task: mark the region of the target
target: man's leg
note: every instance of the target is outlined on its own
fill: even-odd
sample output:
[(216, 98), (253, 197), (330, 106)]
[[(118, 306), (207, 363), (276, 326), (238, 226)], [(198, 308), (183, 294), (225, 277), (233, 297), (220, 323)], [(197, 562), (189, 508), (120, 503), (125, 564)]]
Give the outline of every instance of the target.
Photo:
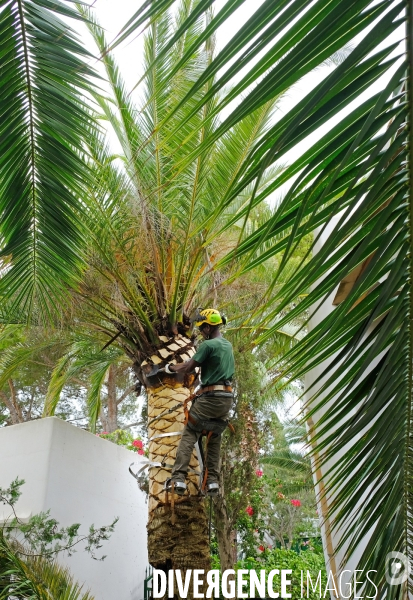
[[(195, 405), (194, 410), (201, 419), (227, 419), (228, 417), (232, 402), (232, 397), (217, 395), (211, 396), (200, 396)], [(206, 451), (206, 464), (208, 471), (207, 484), (207, 493), (211, 492), (208, 488), (213, 483), (217, 493), (219, 482), (220, 454), (221, 448), (221, 435), (212, 435), (209, 439), (208, 445)]]
[(208, 471), (207, 484), (214, 483), (219, 483), (219, 470), (221, 441), (222, 435), (214, 435), (210, 437), (207, 447), (206, 463)]
[(182, 437), (177, 450), (175, 463), (172, 470), (172, 481), (178, 481), (185, 482), (190, 460), (193, 450), (195, 444), (198, 440), (200, 433), (193, 430), (186, 425), (183, 431)]
[[(194, 407), (194, 411), (201, 419), (211, 419), (218, 418), (226, 420), (228, 418), (233, 398), (217, 394), (213, 396), (201, 396), (197, 401)], [(207, 485), (214, 484), (219, 485), (220, 455), (221, 443), (222, 435), (214, 435), (210, 437), (207, 448), (206, 463), (208, 470)]]
[[(180, 443), (178, 447), (174, 466), (172, 470), (172, 480), (175, 481), (185, 482), (189, 464), (193, 449), (201, 434), (186, 425), (183, 432)], [(191, 408), (190, 413), (195, 419), (223, 418), (227, 418), (232, 402), (232, 397), (225, 396), (216, 396), (212, 397), (200, 396)], [(215, 436), (210, 438), (208, 446), (207, 464), (209, 473), (208, 478), (208, 482), (214, 482), (218, 483), (219, 473), (219, 465), (221, 441), (221, 436)]]

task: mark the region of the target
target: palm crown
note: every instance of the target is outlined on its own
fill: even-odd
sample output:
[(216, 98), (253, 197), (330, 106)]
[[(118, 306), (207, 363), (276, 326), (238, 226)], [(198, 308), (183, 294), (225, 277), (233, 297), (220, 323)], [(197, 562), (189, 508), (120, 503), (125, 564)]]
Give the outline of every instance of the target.
[[(88, 206), (92, 235), (90, 268), (80, 291), (82, 296), (94, 305), (91, 309), (95, 315), (103, 316), (109, 330), (121, 331), (121, 339), (130, 338), (126, 342), (144, 355), (158, 342), (158, 336), (178, 332), (185, 333), (189, 327), (189, 313), (200, 304), (213, 301), (219, 277), (227, 276), (233, 266), (226, 267), (221, 274), (211, 273), (213, 266), (235, 246), (237, 238), (229, 227), (252, 195), (253, 188), (246, 189), (229, 208), (220, 203), (242, 170), (244, 161), (249, 151), (266, 130), (274, 103), (269, 102), (233, 128), (189, 164), (185, 162), (188, 143), (195, 150), (219, 124), (217, 118), (202, 126), (217, 100), (214, 96), (202, 110), (192, 114), (193, 107), (206, 92), (202, 87), (189, 105), (177, 111), (167, 128), (161, 125), (214, 57), (212, 41), (193, 54), (181, 69), (175, 70), (181, 59), (201, 31), (198, 23), (190, 29), (162, 66), (153, 69), (149, 67), (187, 16), (188, 4), (182, 3), (174, 19), (168, 15), (153, 23), (145, 40), (145, 57), (147, 72), (142, 109), (135, 108), (110, 53), (104, 54), (104, 62), (112, 93), (110, 99), (97, 97), (100, 106), (117, 135), (123, 150), (122, 165), (117, 166), (106, 146), (102, 151), (102, 138), (95, 138), (91, 144), (92, 166), (97, 184), (91, 191), (92, 200)], [(89, 27), (101, 53), (106, 45), (102, 31), (88, 13)], [(262, 180), (260, 189), (265, 187), (278, 170), (272, 168)], [(184, 141), (194, 129), (198, 132), (189, 142)], [(171, 78), (170, 71), (177, 73)]]

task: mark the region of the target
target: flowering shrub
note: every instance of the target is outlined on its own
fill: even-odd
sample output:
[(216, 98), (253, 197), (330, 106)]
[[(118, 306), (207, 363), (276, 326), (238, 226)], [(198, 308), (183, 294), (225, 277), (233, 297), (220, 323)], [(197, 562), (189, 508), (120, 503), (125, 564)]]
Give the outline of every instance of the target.
[(138, 438), (134, 438), (131, 432), (123, 430), (117, 430), (112, 433), (104, 432), (100, 434), (96, 434), (100, 437), (118, 445), (122, 446), (131, 451), (143, 456), (143, 455), (147, 455), (148, 451), (144, 449), (144, 445), (142, 440)]
[[(235, 570), (241, 569), (254, 570), (258, 573), (264, 568), (267, 577), (271, 570), (276, 569), (291, 569), (292, 573), (289, 577), (291, 580), (291, 587), (287, 590), (292, 593), (292, 599), (298, 599), (302, 597), (301, 590), (301, 570), (306, 575), (308, 570), (313, 581), (315, 581), (321, 571), (321, 591), (322, 597), (328, 597), (325, 591), (327, 584), (327, 576), (324, 559), (323, 555), (311, 551), (307, 551), (299, 554), (291, 550), (282, 549), (266, 550), (256, 558), (249, 557), (236, 563)], [(310, 586), (308, 597), (305, 592), (305, 597), (311, 600), (319, 600), (320, 596), (317, 589), (315, 592)], [(242, 578), (248, 581), (248, 585), (245, 586), (244, 591), (249, 591), (249, 573)], [(277, 579), (275, 579), (274, 588), (277, 584)], [(306, 592), (305, 586), (303, 591)]]

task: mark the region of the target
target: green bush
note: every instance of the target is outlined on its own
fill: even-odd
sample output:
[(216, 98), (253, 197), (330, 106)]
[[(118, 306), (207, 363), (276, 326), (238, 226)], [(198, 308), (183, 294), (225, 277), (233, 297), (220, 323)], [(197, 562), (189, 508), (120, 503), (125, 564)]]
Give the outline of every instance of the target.
[(99, 433), (95, 435), (116, 444), (117, 445), (122, 446), (131, 451), (136, 452), (140, 455), (148, 456), (148, 450), (144, 448), (144, 444), (140, 437), (135, 438), (130, 431), (119, 429), (111, 433), (105, 432)]
[[(238, 562), (236, 565), (236, 570), (242, 569), (255, 570), (258, 575), (263, 568), (266, 572), (266, 577), (272, 569), (286, 570), (291, 569), (292, 573), (288, 578), (291, 582), (291, 586), (288, 586), (288, 592), (292, 594), (291, 600), (298, 600), (302, 598), (301, 589), (301, 571), (303, 572), (304, 590), (303, 597), (307, 598), (306, 577), (308, 570), (314, 583), (321, 571), (321, 596), (323, 596), (327, 581), (327, 576), (324, 559), (322, 555), (313, 551), (309, 551), (299, 554), (291, 550), (281, 549), (275, 549), (273, 550), (267, 550), (261, 554), (259, 558), (248, 558)], [(308, 596), (309, 599), (320, 599), (319, 587), (314, 593), (310, 585)], [(278, 576), (274, 578), (274, 588), (276, 591), (280, 580)], [(245, 591), (249, 592), (249, 574), (242, 578), (248, 581), (248, 586), (245, 586)]]

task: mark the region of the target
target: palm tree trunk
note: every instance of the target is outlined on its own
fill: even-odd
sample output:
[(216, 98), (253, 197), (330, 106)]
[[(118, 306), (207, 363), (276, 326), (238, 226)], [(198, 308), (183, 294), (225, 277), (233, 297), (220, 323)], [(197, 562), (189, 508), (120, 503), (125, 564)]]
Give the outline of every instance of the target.
[(13, 424), (17, 424), (25, 422), (21, 408), (18, 401), (17, 396), (16, 390), (12, 379), (8, 379), (8, 383), (10, 390), (11, 395), (10, 400), (4, 392), (0, 391), (0, 396), (8, 409), (9, 410), (11, 419)]
[[(148, 396), (149, 440), (149, 461), (156, 464), (149, 467), (149, 506), (148, 529), (148, 552), (151, 565), (159, 569), (201, 569), (208, 570), (210, 566), (210, 557), (208, 533), (208, 522), (203, 499), (200, 495), (200, 479), (199, 474), (189, 472), (187, 480), (188, 494), (182, 497), (167, 495), (164, 490), (164, 481), (172, 475), (168, 465), (173, 465), (184, 424), (184, 412), (182, 404), (193, 393), (195, 376), (169, 376), (164, 373), (154, 378), (146, 378), (143, 374), (145, 368), (147, 373), (154, 364), (160, 364), (159, 356), (164, 359), (168, 351), (171, 359), (186, 360), (194, 354), (193, 342), (179, 335), (177, 343), (171, 342), (160, 348), (145, 362), (134, 367), (145, 383)], [(195, 448), (189, 466), (199, 473), (200, 469), (196, 454)], [(151, 423), (152, 419), (162, 414), (162, 417)], [(176, 408), (168, 414), (163, 413), (174, 407)], [(157, 465), (164, 463), (165, 467)]]
[(215, 526), (215, 530), (218, 546), (221, 569), (222, 572), (228, 569), (233, 569), (234, 564), (237, 560), (236, 555), (236, 533), (228, 516), (228, 511), (226, 505), (225, 500), (222, 496), (218, 497), (214, 505)]
[[(174, 507), (171, 502), (171, 494), (167, 500), (163, 487), (165, 481), (171, 474), (170, 468), (154, 467), (149, 469), (149, 509), (148, 532), (148, 548), (150, 564), (158, 568), (190, 569), (209, 568), (209, 552), (207, 520), (203, 501), (199, 493), (199, 476), (191, 472), (187, 480), (189, 495), (180, 498), (174, 496)], [(182, 431), (184, 418), (183, 410), (180, 406), (176, 411), (156, 421), (149, 430), (149, 458), (151, 462), (173, 464), (180, 437), (178, 433)], [(190, 389), (179, 383), (175, 383), (172, 378), (159, 387), (148, 388), (148, 414), (151, 419), (186, 399), (191, 393)], [(194, 451), (189, 467), (199, 471), (199, 465)], [(172, 434), (155, 440), (157, 435)]]
[(11, 420), (13, 425), (16, 424), (23, 422), (24, 421), (20, 418), (16, 408), (13, 403), (7, 396), (3, 391), (0, 391), (0, 397), (5, 405), (9, 411)]
[(108, 427), (107, 431), (111, 433), (117, 430), (117, 409), (116, 386), (116, 378), (115, 367), (114, 365), (110, 365), (108, 373), (107, 388), (107, 419)]

